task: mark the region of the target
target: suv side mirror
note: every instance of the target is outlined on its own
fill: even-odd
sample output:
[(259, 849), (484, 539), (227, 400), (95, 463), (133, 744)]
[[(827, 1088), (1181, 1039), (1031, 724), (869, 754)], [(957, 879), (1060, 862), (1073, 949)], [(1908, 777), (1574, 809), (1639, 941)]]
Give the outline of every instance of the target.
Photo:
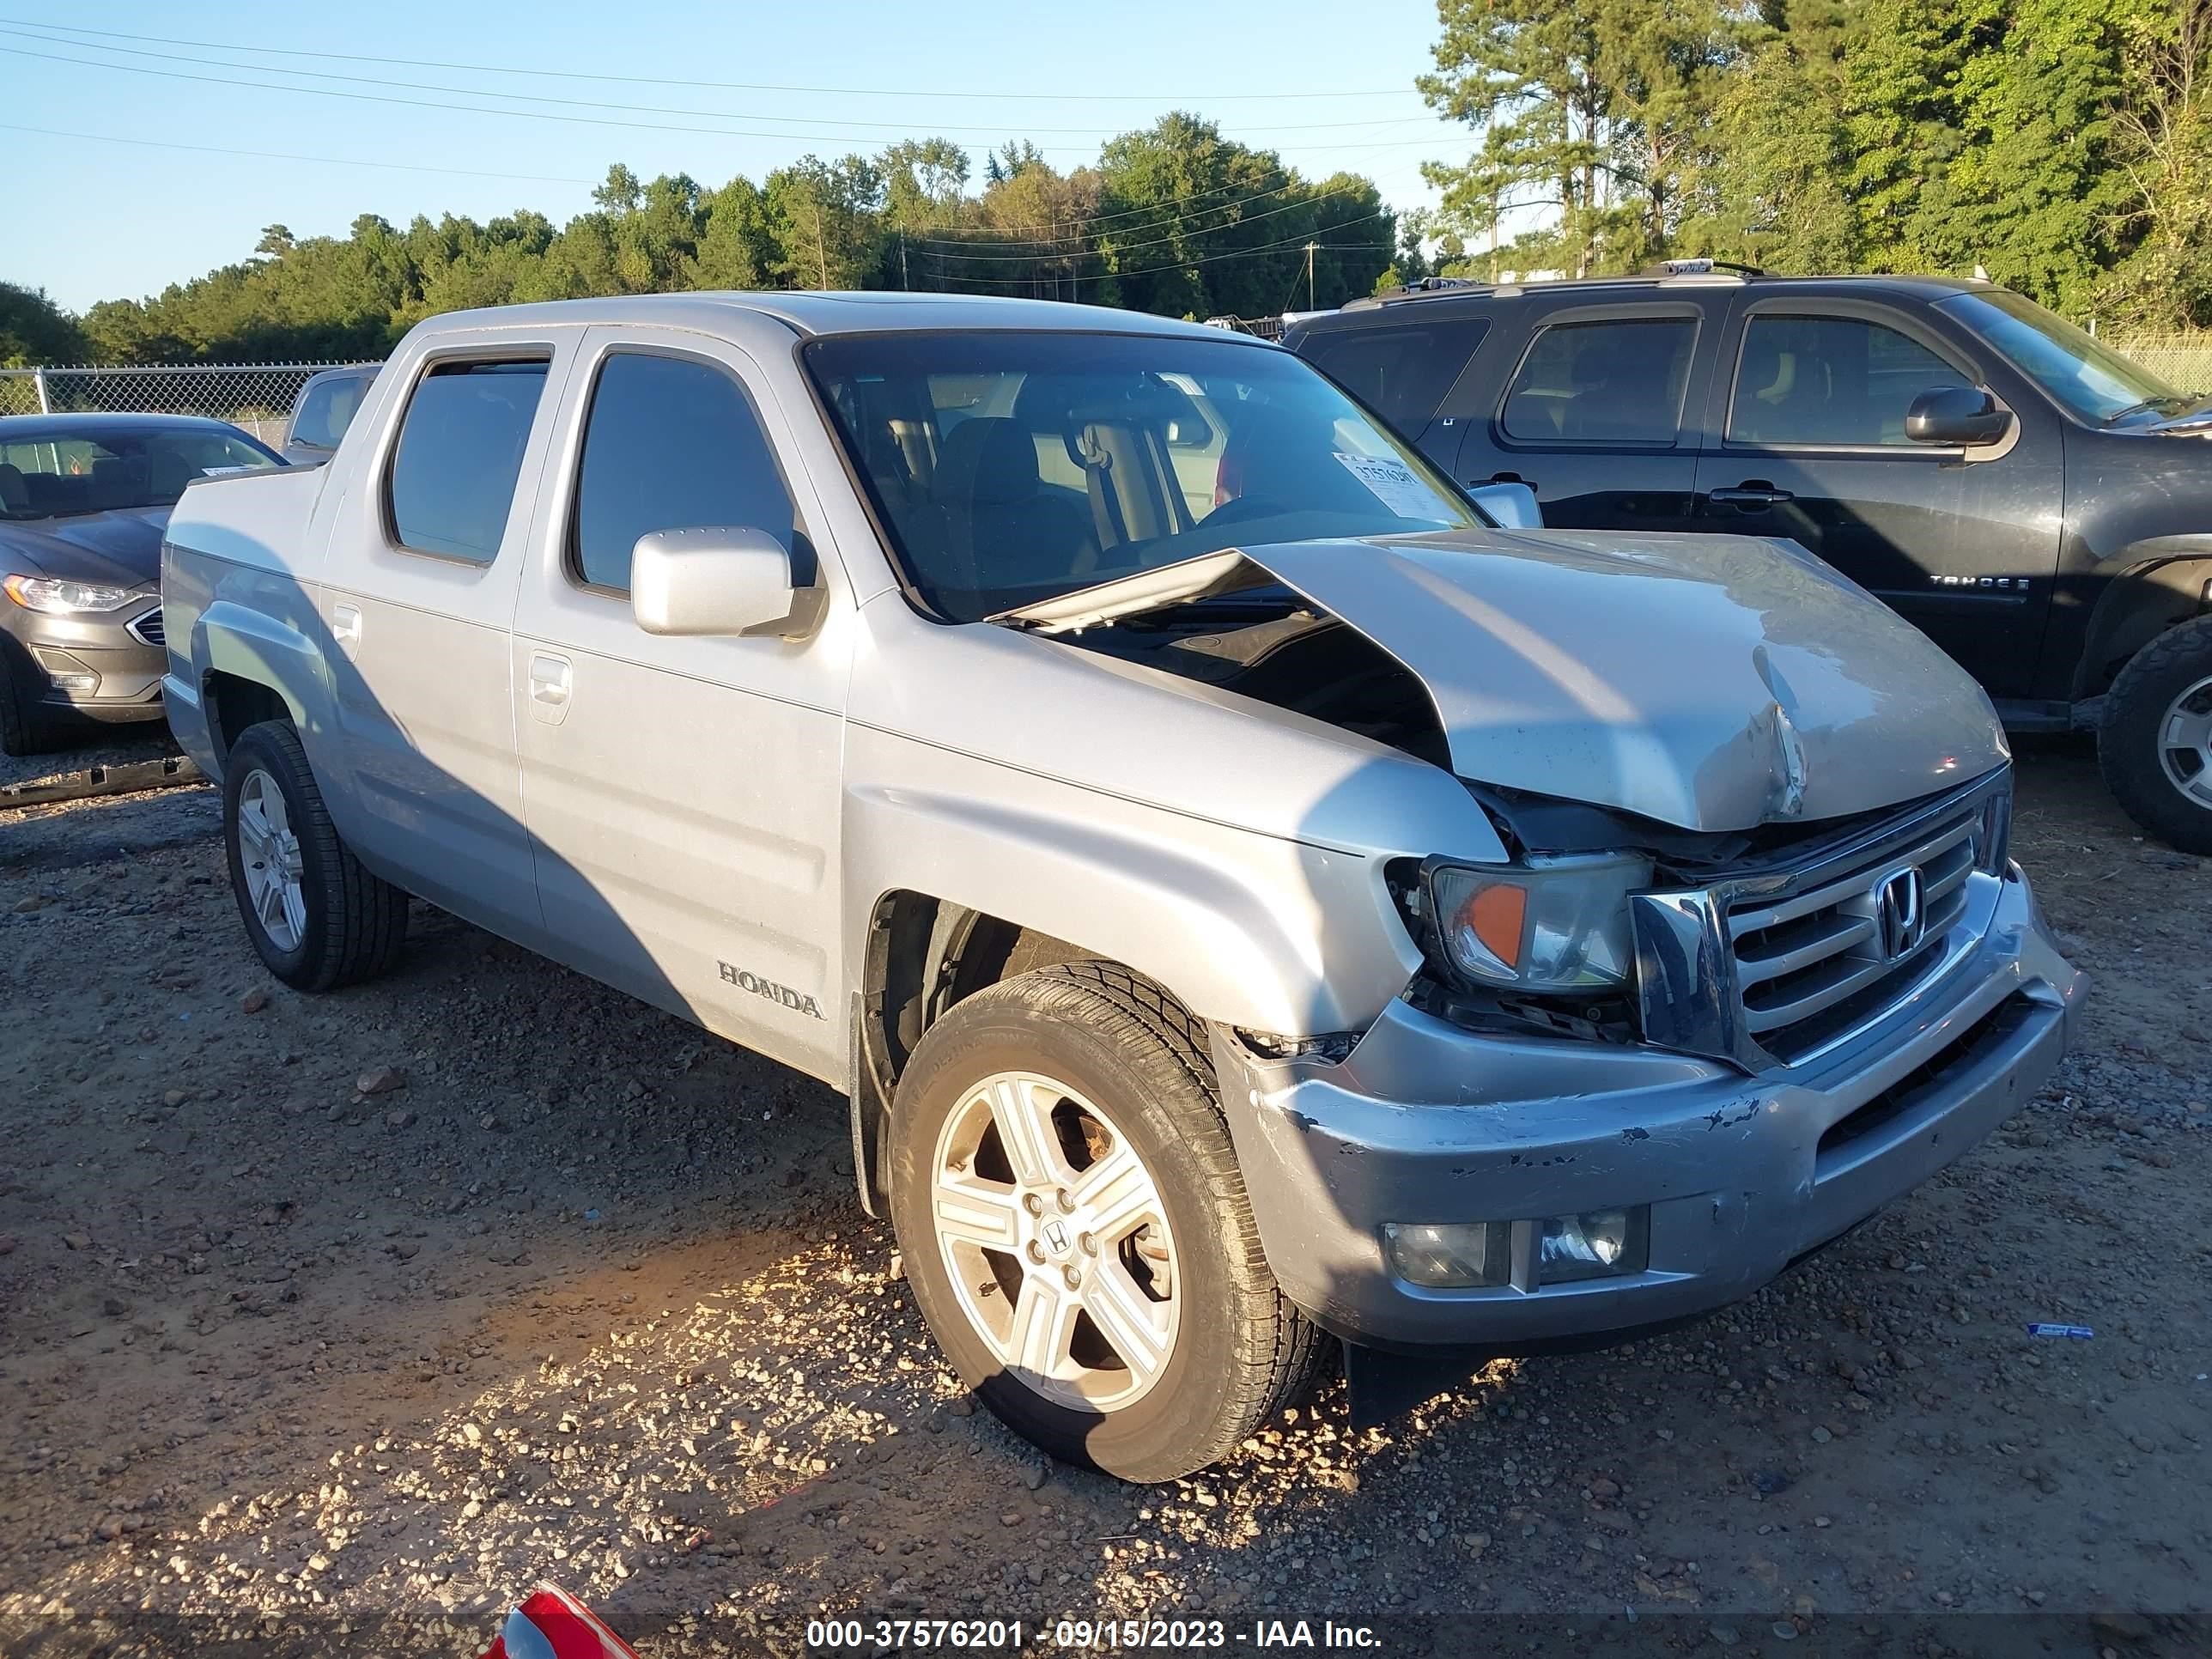
[(804, 584), (798, 580), (798, 558), (767, 532), (747, 526), (710, 526), (653, 532), (640, 538), (633, 547), (629, 592), (634, 615), (641, 630), (652, 635), (692, 636), (773, 635), (793, 639), (812, 631), (826, 604), (827, 592), (810, 567)]
[(1501, 528), (1518, 530), (1542, 529), (1543, 526), (1540, 507), (1533, 487), (1524, 483), (1509, 482), (1484, 484), (1469, 489), (1467, 494)]
[(1948, 386), (1928, 390), (1917, 396), (1908, 410), (1905, 434), (1912, 441), (1969, 447), (1986, 446), (2002, 441), (2013, 428), (2013, 413), (1999, 406), (1993, 393), (1983, 387)]

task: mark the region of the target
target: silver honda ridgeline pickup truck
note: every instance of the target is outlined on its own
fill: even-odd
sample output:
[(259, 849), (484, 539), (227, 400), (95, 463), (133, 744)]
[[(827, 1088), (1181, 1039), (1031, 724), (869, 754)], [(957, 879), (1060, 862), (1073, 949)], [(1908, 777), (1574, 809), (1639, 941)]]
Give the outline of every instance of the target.
[(1422, 1364), (1626, 1334), (1739, 1299), (1963, 1153), (2029, 1097), (2060, 1058), (2079, 988), (2008, 854), (2008, 751), (1983, 693), (1917, 631), (1788, 543), (1506, 529), (1310, 366), (1271, 344), (1140, 315), (1028, 301), (864, 294), (633, 297), (441, 316), (402, 342), (328, 465), (194, 483), (171, 518), (164, 568), (169, 720), (223, 789), (228, 866), (250, 941), (279, 980), (320, 992), (394, 967), (412, 894), (848, 1091), (863, 1200), (892, 1217), (917, 1301), (952, 1364), (1006, 1421), (1055, 1455), (1148, 1481), (1216, 1461), (1306, 1383), (1341, 1338), (1358, 1403)]

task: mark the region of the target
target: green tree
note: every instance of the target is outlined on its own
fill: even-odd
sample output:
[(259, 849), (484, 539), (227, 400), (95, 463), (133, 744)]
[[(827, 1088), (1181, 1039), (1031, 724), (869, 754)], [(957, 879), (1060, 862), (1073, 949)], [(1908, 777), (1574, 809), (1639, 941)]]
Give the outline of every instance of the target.
[(881, 253), (878, 222), (882, 206), (883, 176), (872, 162), (854, 155), (830, 164), (811, 155), (769, 174), (763, 186), (766, 217), (775, 251), (769, 271), (787, 287), (844, 290), (870, 286), (879, 273)]
[(86, 334), (76, 320), (53, 303), (43, 290), (0, 282), (0, 367), (24, 367), (86, 362), (89, 348)]

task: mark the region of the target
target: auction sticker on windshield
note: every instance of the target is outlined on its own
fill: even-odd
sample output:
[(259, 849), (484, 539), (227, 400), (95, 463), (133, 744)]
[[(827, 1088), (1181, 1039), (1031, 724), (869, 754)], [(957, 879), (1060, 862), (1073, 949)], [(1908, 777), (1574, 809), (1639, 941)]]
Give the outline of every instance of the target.
[(1385, 507), (1400, 517), (1448, 523), (1453, 520), (1455, 514), (1441, 495), (1416, 476), (1403, 461), (1392, 458), (1360, 455), (1334, 451), (1335, 459), (1368, 489)]

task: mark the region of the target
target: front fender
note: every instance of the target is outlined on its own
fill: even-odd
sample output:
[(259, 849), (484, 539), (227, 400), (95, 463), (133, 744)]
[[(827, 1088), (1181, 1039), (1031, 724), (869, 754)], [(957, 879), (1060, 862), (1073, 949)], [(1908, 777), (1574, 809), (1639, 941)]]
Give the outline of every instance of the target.
[(1267, 1032), (1305, 1035), (1364, 1030), (1404, 988), (1421, 963), (1383, 882), (1381, 860), (1213, 823), (862, 728), (852, 728), (845, 811), (847, 961), (866, 961), (866, 933), (882, 895), (905, 889), (968, 907), (1119, 961), (1165, 986), (1200, 1018)]
[(2142, 647), (2167, 629), (2212, 609), (2212, 536), (2191, 535), (2161, 538), (2132, 545), (2110, 562), (2111, 570), (2091, 615), (2083, 647), (2075, 669), (2072, 695), (2077, 701), (2107, 690), (2118, 669)]

